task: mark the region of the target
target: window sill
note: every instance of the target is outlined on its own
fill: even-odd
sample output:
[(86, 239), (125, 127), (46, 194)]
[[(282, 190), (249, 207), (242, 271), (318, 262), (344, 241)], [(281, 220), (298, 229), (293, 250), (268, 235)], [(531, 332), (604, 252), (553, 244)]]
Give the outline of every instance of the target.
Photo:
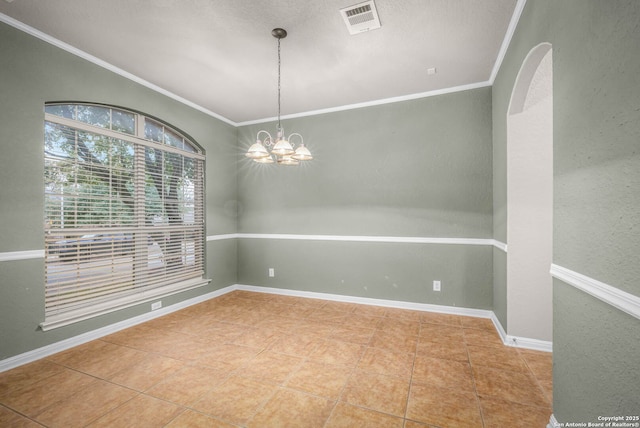
[(40, 328), (44, 331), (48, 331), (99, 316), (144, 303), (163, 297), (190, 290), (207, 285), (212, 280), (199, 278), (144, 291), (99, 304), (47, 317), (45, 321), (40, 324)]

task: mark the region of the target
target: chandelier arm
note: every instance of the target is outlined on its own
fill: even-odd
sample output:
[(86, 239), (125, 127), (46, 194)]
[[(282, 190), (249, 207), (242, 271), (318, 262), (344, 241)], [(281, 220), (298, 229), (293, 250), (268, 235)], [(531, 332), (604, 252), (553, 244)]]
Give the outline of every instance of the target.
[(269, 132), (265, 130), (260, 130), (256, 135), (257, 139), (261, 139), (260, 138), (261, 133), (263, 133), (267, 135), (268, 137), (268, 139), (272, 139), (272, 138)]
[[(304, 141), (302, 135), (298, 133), (293, 133), (289, 135), (288, 139), (291, 143), (292, 137), (297, 136), (301, 139), (300, 144), (304, 144)], [(293, 146), (293, 143), (292, 144)]]
[[(245, 156), (251, 158), (256, 162), (261, 163), (273, 163), (277, 160), (277, 164), (286, 165), (297, 165), (302, 161), (309, 161), (313, 158), (310, 152), (304, 145), (304, 141), (302, 135), (298, 133), (293, 133), (287, 138), (284, 134), (284, 129), (281, 123), (281, 39), (287, 37), (287, 32), (281, 28), (272, 29), (272, 34), (277, 40), (278, 67), (277, 74), (277, 97), (278, 108), (277, 121), (277, 133), (274, 138), (266, 129), (258, 131), (255, 144), (251, 146)], [(294, 150), (294, 145), (288, 141), (296, 136), (300, 138), (299, 146)], [(265, 139), (260, 140), (261, 137)]]

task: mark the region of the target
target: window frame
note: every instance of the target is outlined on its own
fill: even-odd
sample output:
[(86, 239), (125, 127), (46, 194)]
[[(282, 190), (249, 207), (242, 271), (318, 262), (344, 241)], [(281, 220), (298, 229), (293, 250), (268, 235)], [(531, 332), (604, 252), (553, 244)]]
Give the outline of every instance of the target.
[[(207, 285), (211, 280), (205, 278), (206, 265), (205, 206), (205, 180), (206, 158), (204, 151), (194, 140), (166, 122), (139, 112), (116, 106), (77, 102), (46, 103), (44, 117), (45, 130), (44, 141), (47, 141), (46, 128), (49, 124), (74, 130), (76, 140), (80, 133), (97, 134), (110, 141), (122, 141), (133, 146), (133, 160), (132, 175), (134, 200), (133, 213), (134, 223), (126, 226), (105, 226), (99, 223), (66, 227), (63, 222), (57, 227), (51, 227), (52, 222), (45, 223), (45, 319), (39, 326), (46, 331), (167, 296)], [(127, 248), (132, 250), (130, 273), (131, 285), (97, 297), (79, 298), (80, 303), (57, 303), (56, 299), (62, 301), (60, 287), (49, 283), (53, 266), (63, 266), (63, 259), (52, 251), (52, 232), (62, 236), (65, 232), (80, 235), (84, 233), (131, 233), (135, 238)], [(193, 221), (188, 225), (183, 215), (182, 223), (163, 222), (159, 227), (149, 226), (146, 217), (146, 188), (149, 175), (153, 175), (145, 161), (148, 149), (153, 149), (154, 156), (161, 156), (163, 168), (169, 157), (180, 158), (183, 166), (181, 171), (183, 175), (186, 158), (192, 163), (194, 178), (193, 189)], [(105, 127), (47, 112), (47, 108), (53, 106), (74, 106), (77, 118), (78, 106), (109, 109), (109, 126)], [(163, 233), (169, 236), (169, 244), (161, 250), (165, 272), (171, 267), (170, 275), (153, 273), (153, 281), (144, 272), (150, 264), (149, 244), (140, 243), (150, 241), (150, 229), (154, 234)], [(148, 121), (162, 128), (162, 134), (169, 133), (175, 142), (176, 136), (182, 139), (181, 149), (164, 141), (160, 142), (148, 139), (145, 127)], [(113, 129), (113, 110), (134, 115), (133, 134)], [(47, 153), (47, 147), (45, 143), (45, 208), (45, 221), (49, 218), (47, 181), (48, 161), (55, 165), (52, 170), (65, 162)], [(82, 252), (89, 255), (90, 259), (77, 260), (77, 271), (83, 272), (82, 263), (89, 265), (97, 260), (98, 254), (90, 250)], [(111, 247), (101, 244), (107, 248), (108, 258), (112, 264), (118, 255), (115, 251), (112, 238)], [(92, 287), (86, 279), (77, 284), (80, 294)], [(193, 257), (189, 255), (189, 242), (187, 236), (193, 239)], [(81, 239), (77, 238), (78, 254), (81, 254)], [(76, 165), (80, 163), (77, 157), (68, 164)], [(180, 271), (180, 264), (192, 266)], [(177, 261), (170, 265), (167, 257)], [(164, 168), (161, 174), (160, 180), (164, 180)], [(113, 173), (113, 166), (106, 167)], [(127, 273), (122, 273), (124, 282)], [(163, 211), (163, 218), (169, 214)], [(187, 257), (194, 262), (187, 263)], [(96, 284), (95, 289), (103, 290)], [(108, 150), (112, 150), (112, 145), (108, 145)], [(161, 210), (167, 210), (165, 204)]]

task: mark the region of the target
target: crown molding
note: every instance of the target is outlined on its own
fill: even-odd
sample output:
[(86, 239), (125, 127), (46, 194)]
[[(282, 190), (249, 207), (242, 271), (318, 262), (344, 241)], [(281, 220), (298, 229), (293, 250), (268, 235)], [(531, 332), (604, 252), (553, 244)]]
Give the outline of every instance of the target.
[[(489, 81), (485, 81), (475, 83), (446, 88), (394, 97), (334, 107), (309, 111), (281, 116), (281, 120), (298, 118), (312, 116), (350, 110), (401, 102), (464, 91), (481, 88), (488, 87), (493, 84)], [(247, 121), (237, 123), (237, 126), (245, 126), (265, 123), (277, 121), (277, 117), (266, 118)]]
[(233, 126), (238, 127), (236, 123), (227, 118), (173, 93), (143, 79), (118, 67), (51, 36), (4, 14), (0, 13), (0, 21), (50, 44), (121, 76), (161, 94), (192, 108), (224, 122)]
[(500, 69), (518, 24), (525, 6), (526, 4), (526, 0), (517, 0), (517, 2), (511, 19), (497, 57), (488, 82), (493, 85)]
[[(272, 117), (240, 122), (236, 122), (143, 79), (118, 67), (51, 36), (4, 14), (0, 13), (0, 21), (70, 53), (108, 70), (201, 112), (235, 127), (265, 123), (276, 121), (277, 117)], [(469, 84), (400, 96), (309, 111), (281, 116), (281, 119), (291, 119), (305, 117), (388, 104), (453, 93), (463, 91), (492, 86), (494, 82), (514, 33), (527, 0), (518, 0), (497, 57), (488, 80)]]

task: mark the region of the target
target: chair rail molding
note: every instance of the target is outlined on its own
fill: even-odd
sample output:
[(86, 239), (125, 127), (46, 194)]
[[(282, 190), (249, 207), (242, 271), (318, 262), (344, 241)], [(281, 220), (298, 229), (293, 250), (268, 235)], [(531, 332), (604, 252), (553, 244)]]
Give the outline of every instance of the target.
[(552, 264), (550, 272), (553, 277), (565, 283), (583, 291), (616, 308), (640, 320), (640, 297), (624, 291), (610, 285), (558, 265)]

